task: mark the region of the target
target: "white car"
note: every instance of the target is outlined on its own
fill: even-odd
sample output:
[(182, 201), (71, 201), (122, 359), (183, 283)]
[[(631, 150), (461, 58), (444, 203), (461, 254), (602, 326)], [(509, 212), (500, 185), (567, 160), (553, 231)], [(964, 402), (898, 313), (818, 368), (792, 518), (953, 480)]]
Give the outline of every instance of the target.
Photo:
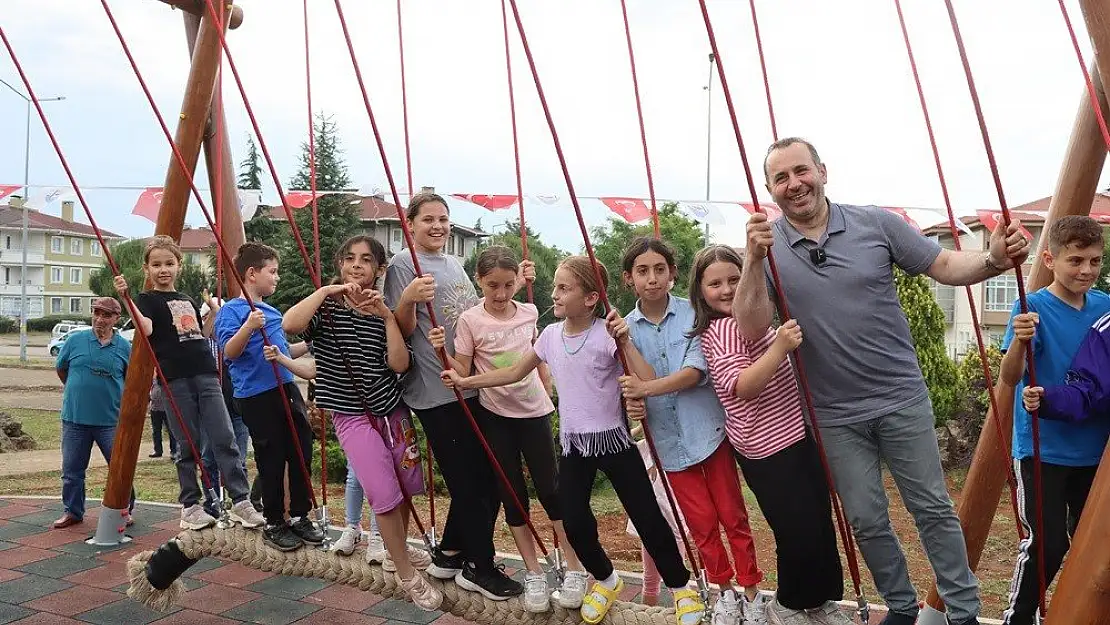
[(52, 339), (56, 340), (67, 334), (74, 329), (86, 329), (92, 326), (84, 322), (66, 320), (58, 323), (52, 328)]
[(129, 318), (118, 330), (119, 334), (128, 341), (132, 343), (134, 342), (133, 336), (134, 338), (135, 329), (133, 321)]
[(48, 350), (51, 357), (57, 357), (62, 346), (70, 336), (81, 331), (91, 329), (91, 326), (76, 326), (65, 333), (58, 337), (52, 339), (48, 344)]

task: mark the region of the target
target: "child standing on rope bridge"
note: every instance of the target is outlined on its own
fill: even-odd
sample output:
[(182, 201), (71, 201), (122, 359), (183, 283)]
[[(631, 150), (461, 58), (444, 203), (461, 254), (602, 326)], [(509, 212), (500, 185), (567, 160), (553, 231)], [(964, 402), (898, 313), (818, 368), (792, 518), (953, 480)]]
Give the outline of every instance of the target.
[[(700, 336), (686, 336), (694, 324), (695, 312), (689, 301), (669, 294), (678, 270), (673, 249), (659, 238), (639, 237), (628, 246), (622, 258), (623, 281), (638, 294), (637, 306), (625, 317), (634, 344), (656, 372), (657, 378), (646, 382), (630, 375), (621, 379), (626, 399), (645, 399), (647, 419), (665, 473), (706, 570), (708, 581), (721, 587), (721, 595), (714, 607), (714, 625), (739, 625), (742, 614), (746, 622), (761, 623), (767, 598), (758, 591), (762, 575), (758, 566), (735, 461), (725, 435), (725, 412), (711, 385)], [(723, 527), (736, 567), (735, 571), (720, 536)], [(733, 578), (742, 590), (743, 606), (732, 584)]]
[[(587, 577), (566, 537), (558, 500), (557, 457), (551, 432), (551, 418), (555, 410), (546, 388), (549, 384), (546, 367), (541, 364), (541, 371), (530, 373), (517, 384), (480, 390), (480, 402), (487, 412), (482, 428), (517, 497), (527, 512), (529, 499), (524, 476), (523, 456), (540, 500), (564, 549), (568, 571), (556, 598), (563, 608), (579, 608), (586, 592)], [(511, 300), (520, 287), (520, 263), (509, 248), (494, 245), (483, 251), (476, 261), (476, 276), (483, 295), (480, 304), (465, 311), (459, 318), (456, 330), (452, 366), (461, 376), (501, 369), (515, 364), (532, 345), (537, 335), (538, 310), (534, 304), (520, 303)], [(524, 604), (527, 611), (539, 613), (549, 610), (549, 595), (546, 576), (537, 557), (536, 547), (524, 517), (504, 485), (499, 481), (505, 516), (526, 567)], [(436, 349), (444, 346), (444, 331), (436, 328), (428, 337)]]
[(732, 247), (717, 245), (703, 249), (694, 257), (690, 283), (691, 302), (695, 315), (690, 337), (700, 337), (714, 388), (726, 412), (726, 431), (747, 482), (776, 538), (778, 587), (775, 599), (753, 615), (745, 613), (745, 622), (764, 622), (774, 625), (850, 625), (852, 621), (840, 611), (837, 602), (843, 598), (843, 574), (832, 517), (830, 495), (814, 440), (807, 434), (797, 386), (788, 355), (802, 343), (801, 330), (793, 319), (755, 342), (743, 340), (732, 314), (732, 305), (741, 276), (742, 260)]
[[(200, 530), (213, 525), (216, 520), (201, 507), (202, 494), (197, 482), (197, 451), (187, 442), (182, 427), (188, 428), (189, 438), (198, 445), (204, 437), (212, 450), (233, 504), (229, 514), (231, 520), (249, 528), (260, 527), (266, 521), (249, 500), (249, 488), (218, 378), (217, 365), (199, 322), (201, 316), (199, 306), (189, 296), (176, 292), (175, 283), (181, 267), (182, 253), (172, 238), (160, 235), (152, 238), (145, 247), (143, 270), (154, 289), (138, 294), (134, 299), (138, 314), (135, 327), (148, 337), (168, 385), (164, 392), (170, 430), (181, 444), (174, 459), (180, 488), (179, 501), (182, 506), (180, 525), (182, 529)], [(122, 297), (127, 297), (128, 285), (124, 276), (115, 276), (114, 287)], [(180, 412), (180, 421), (171, 407), (171, 397)], [(211, 334), (211, 325), (203, 329)]]
[[(406, 216), (423, 276), (417, 276), (409, 250), (393, 256), (385, 278), (385, 300), (393, 309), (402, 334), (410, 339), (414, 357), (411, 370), (404, 380), (403, 399), (420, 420), (450, 494), (451, 502), (441, 541), (434, 551), (428, 573), (439, 579), (453, 579), (463, 588), (497, 602), (522, 594), (524, 586), (505, 575), (503, 567), (495, 565), (493, 531), (499, 508), (497, 479), (483, 447), (455, 395), (442, 385), (439, 375), (443, 367), (436, 351), (427, 340), (432, 325), (426, 304), (431, 303), (438, 321), (446, 331), (446, 351), (453, 351), (455, 326), (460, 315), (477, 302), (474, 286), (456, 256), (443, 253), (450, 233), (450, 217), (445, 199), (433, 193), (417, 193), (409, 202)], [(463, 393), (463, 399), (476, 419), (481, 419), (483, 411), (475, 392)]]
[[(280, 551), (293, 551), (306, 543), (317, 545), (323, 541), (323, 533), (309, 516), (311, 510), (310, 487), (313, 432), (308, 420), (306, 406), (291, 372), (279, 368), (277, 374), (265, 356), (263, 330), (270, 343), (288, 357), (290, 353), (279, 310), (261, 301), (275, 292), (279, 278), (277, 252), (267, 245), (252, 242), (241, 245), (234, 259), (234, 268), (243, 281), (243, 295), (227, 302), (216, 315), (216, 334), (234, 385), (234, 395), (253, 442), (261, 489), (266, 526), (262, 535), (267, 544)], [(285, 477), (288, 469), (290, 523), (285, 520)], [(305, 471), (302, 471), (296, 442), (305, 461)], [(245, 296), (249, 296), (255, 307), (253, 312)], [(291, 417), (297, 440), (290, 429)]]
[(691, 580), (671, 530), (658, 505), (644, 464), (631, 438), (621, 405), (619, 354), (622, 350), (633, 372), (642, 379), (654, 379), (654, 372), (628, 337), (628, 326), (615, 310), (610, 313), (607, 321), (596, 316), (602, 292), (609, 283), (603, 266), (599, 285), (589, 258), (574, 255), (561, 262), (555, 275), (553, 295), (555, 315), (564, 321), (546, 327), (535, 344), (512, 366), (465, 378), (452, 369), (442, 372), (446, 384), (471, 389), (509, 385), (521, 380), (544, 362), (549, 366), (559, 393), (561, 459), (559, 470), (560, 505), (569, 541), (588, 572), (597, 580), (582, 602), (581, 615), (585, 623), (599, 624), (619, 596), (624, 586), (598, 539), (596, 520), (590, 507), (590, 497), (598, 469), (606, 473), (675, 600), (677, 625), (692, 625), (701, 619), (706, 609), (697, 593), (685, 586)]
[[(1038, 549), (1035, 541), (1043, 539), (1046, 583), (1051, 584), (1063, 561), (1110, 435), (1110, 421), (1104, 413), (1074, 420), (1048, 420), (1059, 405), (1054, 392), (1041, 414), (1040, 439), (1044, 536), (1040, 537), (1036, 517), (1031, 414), (1020, 401), (1027, 383), (1025, 349), (1032, 349), (1038, 381), (1044, 387), (1054, 387), (1074, 381), (1069, 369), (1092, 325), (1110, 310), (1110, 296), (1092, 288), (1099, 275), (1104, 243), (1102, 226), (1088, 216), (1066, 216), (1057, 221), (1047, 230), (1048, 243), (1041, 257), (1053, 274), (1053, 283), (1027, 296), (1028, 313), (1020, 314), (1020, 303), (1015, 303), (1011, 322), (1003, 342), (1004, 355), (1000, 371), (1002, 381), (1016, 387), (1014, 421), (1013, 450), (1023, 524), (1028, 538), (1021, 541), (1008, 603), (1002, 619), (1008, 625), (1032, 625), (1037, 619), (1039, 599)], [(1085, 409), (1093, 411), (1098, 406), (1089, 404)], [(1040, 389), (1029, 391), (1036, 397)]]

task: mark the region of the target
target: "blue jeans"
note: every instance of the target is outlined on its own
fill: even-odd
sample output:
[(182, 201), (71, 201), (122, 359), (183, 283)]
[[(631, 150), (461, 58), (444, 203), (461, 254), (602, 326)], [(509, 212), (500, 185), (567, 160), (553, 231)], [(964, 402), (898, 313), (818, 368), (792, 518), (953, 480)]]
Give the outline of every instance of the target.
[(821, 428), (823, 441), (838, 492), (861, 553), (888, 608), (900, 614), (916, 615), (918, 611), (917, 595), (909, 576), (906, 559), (890, 522), (889, 503), (883, 484), (881, 464), (885, 464), (892, 475), (907, 509), (913, 516), (926, 553), (935, 572), (937, 588), (952, 622), (959, 623), (978, 617), (981, 607), (977, 579), (970, 569), (962, 530), (948, 493), (934, 429), (934, 418), (931, 402), (927, 399), (884, 416), (854, 424)]
[[(355, 526), (361, 523), (363, 505), (366, 500), (364, 490), (355, 475), (348, 458), (347, 465), (347, 472), (345, 488), (345, 520), (347, 526)], [(369, 531), (376, 534), (379, 530), (375, 514), (371, 508), (370, 513)]]
[[(62, 421), (62, 499), (66, 512), (78, 519), (83, 519), (86, 509), (86, 473), (94, 443), (100, 450), (106, 462), (110, 463), (116, 426), (94, 426)], [(133, 510), (135, 501), (135, 492), (132, 488), (129, 510)]]

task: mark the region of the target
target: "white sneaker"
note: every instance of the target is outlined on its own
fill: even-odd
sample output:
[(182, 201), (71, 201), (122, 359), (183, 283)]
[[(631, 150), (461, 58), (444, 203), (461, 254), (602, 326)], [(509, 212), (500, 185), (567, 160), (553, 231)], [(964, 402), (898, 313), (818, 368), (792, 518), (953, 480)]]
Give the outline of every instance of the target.
[(571, 610), (580, 608), (587, 591), (588, 574), (583, 571), (566, 571), (563, 582), (557, 592), (557, 601), (560, 606), (566, 609)]
[(190, 530), (201, 530), (216, 524), (216, 519), (207, 513), (200, 504), (195, 504), (182, 510), (181, 517), (179, 524), (181, 529)]
[(384, 543), (379, 533), (375, 532), (370, 534), (368, 540), (364, 558), (368, 564), (383, 564), (388, 557), (388, 553), (384, 545)]
[(825, 602), (822, 607), (806, 611), (807, 615), (812, 621), (821, 625), (853, 625), (854, 621), (846, 613), (841, 610), (839, 605), (835, 602), (830, 600)]
[[(784, 607), (776, 599), (767, 604), (766, 613), (768, 625), (812, 625), (824, 623), (813, 611), (801, 610), (795, 610)], [(854, 621), (848, 620), (843, 625), (852, 625)]]
[[(410, 563), (415, 569), (424, 570), (428, 568), (432, 562), (431, 557), (427, 551), (407, 545), (407, 553)], [(385, 572), (396, 572), (396, 566), (391, 556), (386, 551), (386, 555), (382, 563), (382, 567)]]
[(736, 596), (735, 591), (730, 589), (721, 594), (714, 606), (711, 621), (712, 625), (741, 625), (742, 612), (740, 603)]
[(333, 545), (332, 550), (343, 556), (350, 556), (362, 539), (362, 529), (358, 526), (348, 526), (343, 531), (340, 537)]
[(765, 595), (760, 593), (754, 601), (747, 599), (746, 595), (742, 596), (741, 612), (743, 621), (743, 625), (765, 625), (768, 623), (767, 616), (767, 607), (771, 600)]
[(526, 572), (524, 580), (524, 596), (523, 601), (526, 611), (533, 613), (540, 613), (547, 612), (550, 608), (550, 600), (546, 575), (542, 573), (538, 573)]
[(253, 505), (247, 498), (242, 501), (233, 505), (229, 511), (229, 516), (232, 521), (240, 524), (246, 528), (258, 528), (264, 526), (266, 522), (265, 517), (255, 509)]
[(438, 610), (442, 603), (443, 597), (442, 592), (431, 586), (424, 577), (422, 573), (417, 571), (412, 579), (408, 580), (402, 580), (399, 576), (395, 576), (402, 588), (412, 600), (414, 604), (426, 611), (433, 611)]

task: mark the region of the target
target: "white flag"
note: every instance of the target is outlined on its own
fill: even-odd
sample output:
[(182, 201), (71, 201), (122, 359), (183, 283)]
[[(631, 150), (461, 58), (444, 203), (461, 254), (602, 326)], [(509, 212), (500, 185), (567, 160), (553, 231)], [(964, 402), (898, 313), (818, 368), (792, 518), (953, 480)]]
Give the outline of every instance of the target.
[(68, 187), (39, 187), (35, 193), (30, 194), (27, 203), (28, 207), (40, 210), (72, 193), (72, 189)]
[(725, 221), (724, 216), (714, 203), (688, 202), (679, 202), (679, 208), (699, 222), (714, 225), (724, 225)]
[(258, 207), (261, 202), (261, 190), (253, 189), (237, 189), (238, 196), (242, 218), (245, 221), (252, 219), (256, 214)]

